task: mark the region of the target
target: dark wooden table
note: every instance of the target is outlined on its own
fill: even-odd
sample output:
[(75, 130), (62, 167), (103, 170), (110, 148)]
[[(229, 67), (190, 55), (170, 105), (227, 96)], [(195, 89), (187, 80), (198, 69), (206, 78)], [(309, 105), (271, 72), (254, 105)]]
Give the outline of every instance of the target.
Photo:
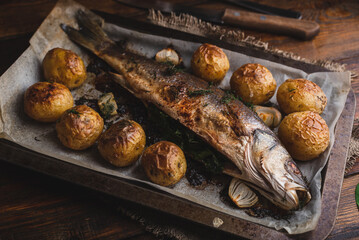
[[(143, 226), (116, 211), (116, 201), (108, 196), (25, 169), (0, 160), (0, 239), (141, 239), (155, 239), (150, 233), (146, 232)], [(312, 41), (302, 41), (287, 37), (250, 31), (246, 31), (247, 34), (255, 36), (267, 42), (274, 47), (295, 53), (309, 59), (317, 59), (330, 60), (343, 64), (347, 64), (347, 69), (359, 74), (359, 3), (355, 0), (342, 1), (338, 0), (305, 0), (301, 1), (289, 0), (262, 0), (258, 2), (274, 6), (281, 6), (302, 11), (304, 19), (314, 20), (320, 24), (321, 30), (320, 34)], [(29, 45), (28, 40), (51, 10), (57, 1), (44, 0), (8, 1), (2, 0), (0, 4), (0, 75), (4, 72), (21, 54)], [(359, 174), (355, 174), (359, 169), (358, 161), (351, 171), (351, 175), (344, 178), (336, 223), (328, 239), (359, 238), (359, 215), (354, 196), (355, 187), (359, 182)], [(110, 0), (104, 1), (78, 1), (89, 8), (122, 15), (139, 19), (145, 19), (146, 12), (118, 4)], [(354, 78), (352, 84), (354, 91), (359, 94), (359, 78)], [(222, 4), (213, 1), (205, 4), (211, 7), (222, 7)], [(358, 110), (355, 117), (359, 117)]]

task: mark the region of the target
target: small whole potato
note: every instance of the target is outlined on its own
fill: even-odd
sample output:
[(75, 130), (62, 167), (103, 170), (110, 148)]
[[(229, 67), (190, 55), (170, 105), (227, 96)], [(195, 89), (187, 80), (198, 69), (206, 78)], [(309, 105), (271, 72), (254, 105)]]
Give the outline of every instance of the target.
[(102, 134), (99, 140), (98, 144), (98, 148), (101, 155), (109, 162), (114, 166), (123, 167), (130, 165), (136, 161), (144, 150), (146, 142), (146, 138), (145, 133), (141, 126), (137, 122), (130, 120), (121, 120), (113, 125)]
[(208, 44), (207, 43), (200, 46), (195, 52), (192, 57), (191, 61), (191, 65), (193, 73), (197, 76), (209, 82), (216, 83), (216, 84), (222, 81), (230, 67), (228, 59), (226, 55), (221, 48), (214, 45)]
[(33, 119), (38, 121), (45, 122), (54, 122), (69, 108), (73, 107), (74, 103), (73, 97), (71, 93), (67, 87), (61, 84), (55, 83), (42, 82), (38, 82), (29, 87), (25, 92), (24, 101), (24, 109), (26, 114)]
[(292, 113), (286, 116), (281, 123), (278, 130), (278, 136), (279, 138), (290, 154), (294, 159), (300, 160), (304, 161), (311, 160), (319, 156), (327, 148), (329, 144), (330, 136), (329, 129), (324, 119), (317, 113), (309, 111), (305, 111), (303, 112), (298, 112)]
[(253, 63), (249, 63), (244, 65), (243, 65), (234, 72), (230, 80), (230, 84), (231, 88), (235, 93), (238, 96), (245, 102), (257, 105), (263, 104), (269, 101), (274, 94), (276, 89), (276, 82), (271, 73), (267, 68), (259, 64)]
[(43, 67), (44, 75), (45, 79), (50, 82), (55, 82), (63, 84), (70, 89), (78, 87), (86, 80), (87, 75), (85, 66), (82, 60), (78, 55), (71, 51), (59, 48), (54, 48), (47, 53), (44, 58), (42, 63)]
[(287, 79), (278, 89), (277, 96), (277, 100), (281, 110), (287, 114), (294, 112), (307, 111), (312, 111), (321, 114), (324, 110), (326, 106), (327, 102), (326, 96), (322, 90), (318, 85), (313, 82), (306, 79)]
[(174, 184), (178, 182), (185, 174), (187, 167), (186, 159), (183, 152), (176, 144), (166, 141), (161, 141), (152, 145), (145, 150), (143, 154), (141, 159), (144, 170), (148, 178), (153, 182), (160, 185), (165, 186), (169, 186)]
[(71, 149), (76, 150), (82, 150), (87, 148), (94, 144), (103, 131), (104, 122), (100, 115), (95, 111), (91, 108), (85, 105), (80, 105), (72, 108), (64, 112), (60, 119), (57, 121), (56, 126), (57, 135), (61, 143), (65, 146)]

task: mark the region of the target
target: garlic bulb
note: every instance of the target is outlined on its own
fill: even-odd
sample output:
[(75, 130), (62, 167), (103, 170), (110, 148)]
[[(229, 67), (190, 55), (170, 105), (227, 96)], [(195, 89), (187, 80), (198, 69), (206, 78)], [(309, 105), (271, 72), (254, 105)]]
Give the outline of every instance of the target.
[(117, 114), (117, 111), (118, 107), (114, 98), (114, 97), (113, 93), (104, 93), (98, 100), (98, 105), (102, 114), (107, 117), (112, 116)]
[(258, 202), (258, 198), (256, 194), (239, 179), (237, 178), (233, 178), (230, 184), (228, 193), (230, 198), (238, 207), (243, 208), (251, 207), (252, 206)]
[(262, 120), (265, 124), (271, 128), (273, 128), (277, 127), (280, 123), (282, 119), (282, 116), (280, 112), (276, 108), (272, 107), (267, 107), (256, 105), (253, 108), (253, 109)]
[(169, 48), (166, 48), (161, 50), (156, 54), (155, 58), (157, 62), (168, 62), (174, 65), (179, 65), (182, 61), (182, 60), (178, 53), (173, 49)]

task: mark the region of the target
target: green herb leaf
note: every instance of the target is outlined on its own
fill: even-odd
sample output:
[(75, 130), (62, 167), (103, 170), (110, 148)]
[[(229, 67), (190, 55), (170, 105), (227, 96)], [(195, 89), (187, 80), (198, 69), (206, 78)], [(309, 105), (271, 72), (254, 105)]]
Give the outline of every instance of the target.
[(254, 111), (254, 105), (253, 104), (249, 102), (245, 102), (240, 96), (239, 99), (239, 100), (249, 108), (253, 111)]
[(359, 210), (359, 183), (356, 187), (355, 194), (356, 203)]
[(227, 90), (226, 89), (225, 94), (222, 98), (221, 101), (223, 104), (226, 104), (232, 101), (233, 100), (237, 99), (233, 93), (231, 91)]
[(73, 109), (70, 109), (66, 112), (78, 115), (80, 115), (80, 114), (77, 110)]
[(290, 89), (287, 91), (291, 92), (297, 90), (295, 89)]
[(163, 64), (168, 65), (167, 69), (165, 70), (164, 74), (168, 76), (171, 76), (179, 72), (184, 72), (184, 69), (179, 66), (177, 66), (170, 62), (166, 62)]
[(233, 92), (229, 90), (225, 90), (225, 94), (222, 98), (221, 101), (223, 104), (227, 104), (231, 102), (233, 100), (237, 99), (239, 100), (249, 108), (253, 111), (254, 109), (254, 105), (252, 103), (246, 102), (240, 97), (236, 97), (234, 93)]

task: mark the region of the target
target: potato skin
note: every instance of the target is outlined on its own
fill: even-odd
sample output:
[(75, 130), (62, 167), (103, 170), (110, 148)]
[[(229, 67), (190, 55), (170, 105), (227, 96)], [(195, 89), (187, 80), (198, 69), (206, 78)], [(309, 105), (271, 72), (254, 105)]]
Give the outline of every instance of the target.
[(62, 114), (69, 108), (73, 107), (74, 103), (73, 97), (71, 93), (67, 87), (61, 84), (55, 83), (42, 82), (38, 82), (29, 87), (25, 92), (24, 99), (24, 109), (26, 114), (33, 119), (42, 122), (54, 122), (61, 117)]
[(44, 58), (42, 63), (43, 67), (44, 75), (45, 79), (50, 82), (57, 82), (63, 84), (70, 89), (78, 87), (86, 80), (87, 75), (85, 66), (82, 60), (78, 55), (71, 51), (59, 48), (54, 48), (47, 53)]
[(166, 141), (161, 141), (152, 145), (145, 150), (143, 154), (141, 159), (142, 165), (146, 174), (151, 181), (157, 184), (164, 186), (169, 186), (174, 184), (178, 182), (185, 174), (187, 167), (186, 159), (183, 152), (176, 144)]
[(318, 85), (313, 82), (306, 79), (287, 79), (278, 89), (277, 96), (277, 100), (281, 110), (287, 114), (294, 112), (307, 111), (312, 111), (321, 114), (324, 110), (326, 106), (327, 102), (326, 96), (322, 90)]
[(284, 145), (292, 157), (295, 159), (304, 161), (311, 160), (319, 156), (329, 145), (330, 137), (329, 129), (324, 119), (317, 113), (309, 111), (302, 112), (298, 112), (292, 113), (286, 116), (281, 123), (278, 130), (278, 136), (281, 141)]
[(276, 89), (276, 82), (271, 73), (267, 68), (259, 64), (253, 63), (249, 63), (243, 65), (234, 72), (230, 80), (230, 85), (232, 90), (245, 102), (257, 105), (263, 104), (269, 101), (274, 94)]
[(98, 145), (98, 149), (101, 155), (109, 162), (114, 166), (123, 167), (130, 165), (136, 161), (142, 153), (145, 147), (146, 143), (146, 138), (145, 133), (141, 126), (137, 122), (130, 120), (121, 120), (113, 125), (102, 134), (99, 140)]
[(193, 55), (191, 61), (191, 65), (193, 73), (197, 76), (209, 82), (216, 83), (216, 84), (222, 81), (230, 67), (228, 59), (226, 55), (221, 48), (217, 47), (217, 46), (205, 43), (198, 48)]
[(87, 148), (94, 144), (102, 132), (104, 124), (103, 120), (98, 113), (91, 108), (85, 105), (80, 105), (72, 108), (66, 111), (57, 122), (56, 125), (57, 136), (63, 145), (74, 150), (82, 150)]

